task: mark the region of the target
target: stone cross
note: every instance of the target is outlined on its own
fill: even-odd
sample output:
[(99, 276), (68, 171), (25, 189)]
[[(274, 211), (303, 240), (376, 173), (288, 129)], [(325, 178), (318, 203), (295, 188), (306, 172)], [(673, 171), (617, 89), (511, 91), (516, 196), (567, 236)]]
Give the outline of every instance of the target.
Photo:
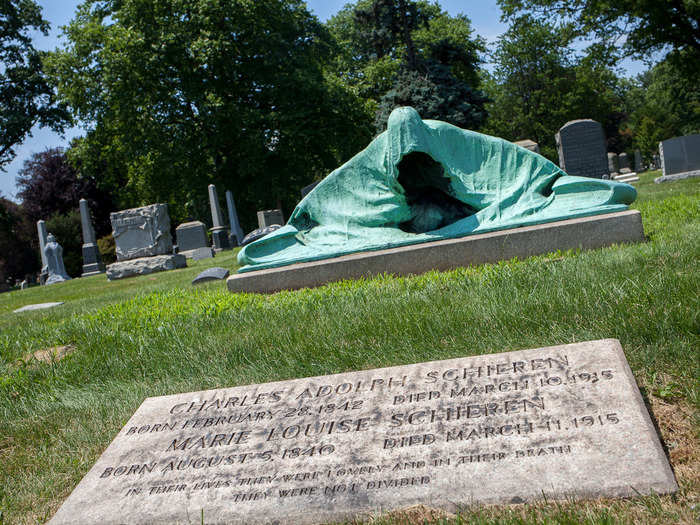
[(230, 245), (223, 219), (219, 203), (216, 187), (212, 183), (208, 187), (213, 226), (211, 230), (214, 249), (218, 251), (229, 249)]
[(99, 274), (105, 271), (98, 248), (96, 244), (95, 234), (91, 219), (88, 203), (86, 199), (80, 199), (79, 204), (81, 219), (83, 239), (82, 252), (84, 263), (82, 277)]
[(231, 237), (236, 239), (236, 245), (240, 245), (241, 242), (244, 236), (238, 218), (234, 200), (232, 192), (227, 189), (226, 194), (227, 207), (229, 218), (229, 222), (231, 234)]

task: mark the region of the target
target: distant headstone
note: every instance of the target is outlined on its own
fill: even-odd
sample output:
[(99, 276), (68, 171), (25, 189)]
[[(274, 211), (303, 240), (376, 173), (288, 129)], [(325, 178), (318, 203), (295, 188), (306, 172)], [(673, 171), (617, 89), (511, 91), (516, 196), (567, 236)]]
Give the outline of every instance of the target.
[(63, 259), (63, 250), (61, 246), (56, 240), (53, 234), (49, 233), (47, 237), (47, 242), (44, 251), (46, 258), (48, 275), (45, 284), (48, 285), (63, 282), (71, 279), (66, 272)]
[(42, 262), (42, 266), (40, 274), (40, 284), (43, 285), (48, 277), (48, 270), (46, 256), (44, 251), (46, 244), (47, 233), (44, 219), (37, 222), (37, 227), (40, 249), (40, 253)]
[(213, 267), (205, 270), (192, 280), (192, 284), (195, 285), (216, 280), (222, 280), (227, 278), (230, 274), (229, 270), (224, 268), (218, 267)]
[(208, 246), (200, 248), (187, 252), (190, 258), (194, 261), (196, 261), (209, 258), (213, 258), (215, 255), (214, 249)]
[(302, 188), (301, 193), (301, 195), (302, 199), (316, 187), (320, 182), (320, 181), (311, 184)]
[(170, 232), (170, 219), (168, 213), (167, 204), (152, 204), (152, 205), (110, 213), (110, 217), (116, 248), (117, 261), (123, 261), (138, 258), (172, 253), (172, 240)]
[(656, 154), (654, 154), (652, 158), (652, 162), (653, 168), (654, 169), (656, 170), (661, 169), (661, 164), (660, 155)]
[(176, 229), (176, 240), (179, 253), (183, 254), (188, 258), (192, 258), (192, 251), (209, 246), (207, 237), (205, 224), (199, 221), (193, 221), (178, 225)]
[(30, 304), (14, 310), (14, 313), (19, 313), (27, 311), (33, 311), (52, 308), (61, 305), (65, 302), (48, 302), (46, 303)]
[(227, 209), (229, 217), (230, 229), (230, 238), (233, 242), (235, 238), (235, 245), (232, 241), (230, 246), (238, 246), (242, 241), (244, 235), (240, 225), (238, 217), (232, 192), (227, 189), (226, 194)]
[(282, 212), (280, 209), (275, 209), (271, 210), (257, 211), (257, 216), (259, 228), (263, 228), (274, 225), (284, 225), (284, 220)]
[(640, 150), (635, 150), (634, 153), (634, 169), (636, 173), (640, 173), (644, 171), (645, 171), (643, 163), (642, 156)]
[(609, 174), (613, 177), (619, 173), (618, 155), (613, 152), (607, 152), (608, 164), (608, 168)]
[(111, 280), (186, 267), (186, 259), (184, 255), (173, 253), (173, 246), (170, 231), (170, 221), (166, 204), (154, 204), (149, 206), (116, 212), (110, 214), (116, 246), (117, 262), (107, 266), (107, 278)]
[(619, 174), (628, 174), (632, 172), (630, 168), (630, 164), (629, 159), (627, 153), (623, 153), (625, 152), (619, 154), (618, 158), (619, 162)]
[(241, 246), (244, 246), (267, 235), (272, 232), (280, 228), (280, 225), (275, 224), (270, 226), (265, 227), (256, 229), (246, 235), (241, 243)]
[(224, 224), (223, 217), (221, 211), (216, 188), (213, 184), (209, 184), (208, 189), (213, 226), (211, 230), (212, 234), (213, 246), (216, 251), (226, 250), (230, 248), (230, 244), (228, 232)]
[(268, 383), (164, 396), (146, 399), (56, 513), (50, 524), (154, 523), (305, 524), (348, 522), (383, 512), (421, 504), (451, 512), (470, 505), (629, 497), (674, 493), (679, 488), (626, 358), (617, 339), (581, 343)]
[(523, 139), (525, 140), (516, 141), (515, 144), (529, 150), (539, 154), (540, 153), (540, 149), (538, 143), (533, 141), (529, 139)]
[(28, 282), (25, 278), (20, 284), (20, 289), (23, 290), (27, 289), (28, 287)]
[(601, 178), (609, 176), (606, 148), (606, 142), (602, 126), (598, 122), (588, 119), (568, 121), (555, 136), (559, 156), (560, 166), (568, 175)]
[(663, 176), (655, 179), (656, 183), (694, 177), (700, 177), (700, 134), (695, 134), (668, 139), (659, 143), (660, 162), (663, 170)]
[(82, 254), (84, 263), (82, 277), (99, 274), (105, 272), (105, 268), (100, 255), (90, 214), (88, 203), (86, 199), (80, 199), (79, 204), (83, 237)]

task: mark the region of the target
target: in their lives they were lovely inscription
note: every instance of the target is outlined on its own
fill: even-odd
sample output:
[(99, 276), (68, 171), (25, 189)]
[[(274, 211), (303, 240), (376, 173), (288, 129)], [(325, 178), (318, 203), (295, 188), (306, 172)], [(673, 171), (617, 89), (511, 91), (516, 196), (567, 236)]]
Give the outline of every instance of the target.
[(549, 499), (629, 496), (677, 491), (676, 482), (618, 340), (602, 340), (575, 344), (472, 357), (146, 399), (59, 510), (50, 523), (202, 523), (252, 523), (307, 524), (350, 519), (418, 504), (455, 511), (464, 506), (481, 503), (513, 503)]

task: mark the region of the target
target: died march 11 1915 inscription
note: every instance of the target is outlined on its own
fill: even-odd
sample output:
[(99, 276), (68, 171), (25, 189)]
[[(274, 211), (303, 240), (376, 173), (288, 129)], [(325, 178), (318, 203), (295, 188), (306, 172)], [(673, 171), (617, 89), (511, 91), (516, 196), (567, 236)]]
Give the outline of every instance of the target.
[(620, 497), (677, 491), (675, 480), (618, 340), (605, 340), (208, 391), (146, 399), (56, 514), (50, 523), (202, 523), (254, 523), (318, 523), (348, 519), (421, 503), (451, 511), (476, 503), (513, 503), (552, 498)]

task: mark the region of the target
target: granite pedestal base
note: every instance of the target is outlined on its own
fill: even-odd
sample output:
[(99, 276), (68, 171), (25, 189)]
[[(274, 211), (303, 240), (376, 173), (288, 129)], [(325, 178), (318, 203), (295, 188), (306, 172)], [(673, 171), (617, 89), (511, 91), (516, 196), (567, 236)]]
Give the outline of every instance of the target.
[(102, 262), (98, 247), (94, 244), (84, 244), (82, 247), (83, 262), (84, 260), (82, 277), (100, 274), (105, 272), (105, 268)]
[(232, 292), (270, 293), (282, 290), (313, 287), (340, 280), (374, 276), (385, 272), (396, 275), (420, 274), (433, 270), (449, 270), (454, 268), (525, 257), (561, 250), (576, 249), (593, 249), (618, 243), (639, 242), (645, 240), (640, 211), (628, 210), (622, 212), (578, 218), (463, 237), (370, 252), (361, 252), (340, 257), (233, 275), (227, 279), (227, 287)]

